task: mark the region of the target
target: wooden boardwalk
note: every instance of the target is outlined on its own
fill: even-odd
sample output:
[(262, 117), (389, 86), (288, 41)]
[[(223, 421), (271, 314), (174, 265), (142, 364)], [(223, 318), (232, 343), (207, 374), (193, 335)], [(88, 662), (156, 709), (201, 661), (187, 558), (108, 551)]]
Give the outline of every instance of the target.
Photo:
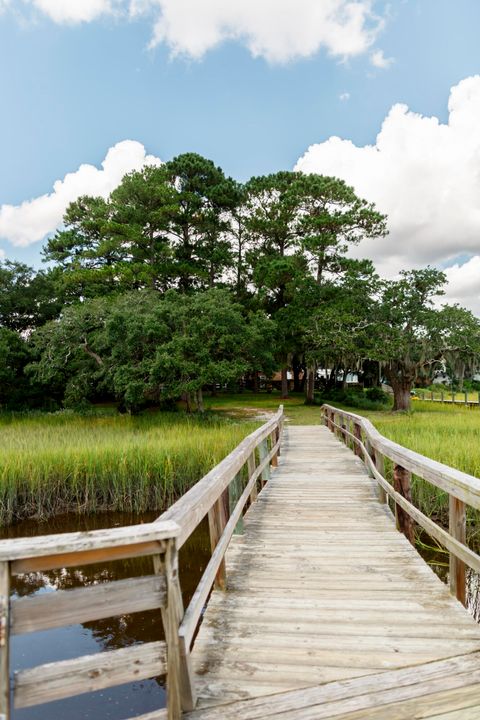
[[(413, 720), (478, 720), (480, 716), (480, 628), (465, 609), (466, 566), (480, 575), (480, 556), (466, 544), (466, 507), (480, 511), (480, 479), (422, 456), (383, 437), (367, 419), (326, 404), (319, 410), (325, 426), (289, 427), (285, 432), (283, 407), (242, 442), (154, 522), (137, 526), (0, 541), (0, 720), (11, 720), (11, 705), (19, 709), (166, 674), (167, 706), (135, 720)], [(38, 665), (10, 675), (10, 636), (148, 610), (161, 612), (166, 639)], [(10, 597), (11, 578), (21, 574), (149, 556), (143, 576), (23, 597)], [(212, 554), (186, 609), (183, 605), (179, 576), (179, 549), (208, 515)], [(449, 528), (441, 527), (412, 503), (410, 481), (412, 473), (449, 495)], [(449, 587), (441, 583), (412, 546), (414, 521), (449, 551)], [(395, 509), (394, 520), (386, 497)]]
[(480, 717), (480, 628), (397, 529), (387, 505), (379, 503), (376, 482), (369, 477), (362, 461), (323, 426), (290, 427), (285, 431), (280, 464), (244, 518), (245, 534), (234, 535), (226, 554), (228, 591), (213, 590), (191, 657), (198, 696), (197, 709), (188, 718), (324, 718), (328, 717), (403, 718), (420, 717), (436, 717), (448, 720)]

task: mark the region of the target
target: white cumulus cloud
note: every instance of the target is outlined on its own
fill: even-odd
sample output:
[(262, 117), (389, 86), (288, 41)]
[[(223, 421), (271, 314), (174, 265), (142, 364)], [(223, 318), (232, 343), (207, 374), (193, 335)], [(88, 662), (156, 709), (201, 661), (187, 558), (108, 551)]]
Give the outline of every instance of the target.
[(342, 101), (348, 101), (350, 98), (350, 93), (348, 92), (344, 92), (339, 95), (339, 99)]
[[(174, 56), (179, 55), (198, 60), (210, 50), (227, 41), (236, 42), (245, 46), (254, 57), (261, 57), (272, 63), (283, 63), (313, 55), (322, 49), (332, 56), (343, 60), (368, 52), (384, 26), (384, 19), (374, 12), (374, 0), (21, 0), (24, 7), (31, 6), (58, 24), (76, 24), (93, 21), (104, 15), (115, 15), (125, 20), (145, 17), (153, 24), (151, 47), (164, 43)], [(388, 61), (378, 49), (370, 58), (379, 67), (385, 67)], [(11, 0), (0, 0), (0, 6), (8, 4)]]
[(272, 63), (284, 63), (297, 58), (310, 56), (323, 48), (331, 55), (344, 58), (367, 52), (383, 26), (383, 20), (374, 14), (371, 0), (272, 0), (134, 0), (130, 1), (130, 14), (134, 16), (148, 12), (153, 13), (154, 25), (152, 45), (164, 43), (171, 49), (173, 55), (185, 55), (198, 60), (209, 50), (226, 41), (236, 41), (245, 45), (254, 57), (262, 57)]
[(5, 204), (0, 206), (0, 236), (17, 246), (25, 246), (43, 239), (61, 225), (64, 212), (69, 204), (83, 194), (106, 197), (118, 186), (126, 173), (140, 169), (145, 165), (160, 164), (160, 159), (147, 154), (143, 145), (137, 141), (126, 140), (118, 143), (108, 150), (100, 169), (90, 164), (82, 164), (77, 171), (68, 174), (61, 180), (57, 180), (54, 184), (52, 192), (21, 203), (20, 205)]
[[(350, 141), (334, 137), (310, 147), (295, 165), (298, 170), (338, 176), (354, 187), (358, 194), (375, 203), (378, 209), (388, 215), (389, 235), (386, 239), (363, 241), (355, 251), (356, 256), (370, 257), (375, 261), (380, 272), (393, 277), (400, 269), (425, 265), (452, 266), (449, 271), (450, 286), (448, 294), (460, 300), (464, 299), (472, 306), (472, 272), (480, 261), (478, 257), (462, 264), (454, 263), (460, 255), (480, 256), (480, 75), (464, 79), (451, 89), (448, 105), (449, 113), (448, 123), (442, 125), (436, 117), (423, 116), (400, 104), (393, 106), (383, 123), (374, 145), (358, 147)], [(463, 290), (461, 276), (467, 279)]]
[(90, 22), (102, 15), (112, 13), (114, 4), (118, 1), (115, 0), (97, 0), (28, 0), (32, 5), (48, 16), (55, 22), (59, 24), (75, 24), (83, 22)]
[(385, 57), (383, 50), (377, 50), (372, 52), (370, 56), (370, 60), (372, 65), (377, 68), (382, 69), (387, 69), (391, 66), (394, 61), (394, 59), (390, 57), (390, 58)]

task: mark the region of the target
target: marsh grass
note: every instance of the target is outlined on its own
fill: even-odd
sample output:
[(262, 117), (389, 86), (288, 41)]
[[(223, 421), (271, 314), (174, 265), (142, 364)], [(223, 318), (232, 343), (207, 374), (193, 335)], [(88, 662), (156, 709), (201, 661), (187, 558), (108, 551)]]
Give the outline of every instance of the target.
[[(400, 444), (421, 454), (467, 473), (480, 478), (480, 409), (457, 406), (444, 405), (418, 401), (413, 404), (413, 412), (407, 414), (385, 413), (371, 413), (367, 415), (382, 434)], [(414, 476), (412, 480), (412, 491), (415, 504), (428, 516), (447, 527), (448, 523), (448, 495), (428, 482)], [(478, 545), (480, 541), (480, 513), (468, 507), (467, 514), (469, 540)], [(390, 477), (393, 471), (390, 463), (387, 467)]]
[(114, 510), (139, 513), (151, 510), (160, 511), (182, 494), (233, 449), (259, 423), (234, 421), (225, 417), (189, 417), (182, 413), (157, 412), (135, 417), (115, 415), (83, 416), (67, 413), (28, 415), (0, 415), (0, 524), (29, 517), (43, 519), (64, 511), (87, 512)]

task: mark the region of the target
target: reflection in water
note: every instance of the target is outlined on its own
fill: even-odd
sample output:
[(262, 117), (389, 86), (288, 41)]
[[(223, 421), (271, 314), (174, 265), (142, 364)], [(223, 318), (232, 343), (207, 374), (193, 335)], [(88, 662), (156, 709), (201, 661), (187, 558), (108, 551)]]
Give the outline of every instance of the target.
[[(163, 628), (160, 611), (155, 610), (99, 620), (77, 625), (11, 637), (11, 672), (41, 664), (163, 639)], [(31, 708), (13, 711), (12, 720), (87, 720), (124, 720), (165, 706), (164, 676), (157, 679), (132, 683)], [(153, 562), (151, 556), (68, 569), (60, 569), (43, 573), (34, 573), (12, 578), (12, 597), (21, 597), (64, 589), (76, 588), (109, 581), (153, 574)], [(111, 527), (152, 521), (156, 517), (155, 513), (136, 515), (124, 513), (104, 513), (92, 516), (63, 515), (43, 523), (25, 521), (3, 531), (3, 537), (10, 538)], [(180, 551), (180, 578), (184, 602), (187, 606), (210, 557), (208, 526), (205, 521), (195, 532)]]

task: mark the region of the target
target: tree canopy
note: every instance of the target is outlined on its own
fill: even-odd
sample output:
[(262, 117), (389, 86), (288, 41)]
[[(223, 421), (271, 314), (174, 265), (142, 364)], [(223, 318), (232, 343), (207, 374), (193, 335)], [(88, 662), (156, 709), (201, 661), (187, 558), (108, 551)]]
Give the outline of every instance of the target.
[(288, 394), (287, 371), (293, 368), (295, 389), (305, 388), (308, 401), (312, 401), (319, 367), (332, 383), (366, 363), (378, 364), (394, 391), (396, 409), (408, 408), (411, 385), (421, 375), (445, 364), (462, 372), (475, 370), (480, 351), (479, 321), (463, 307), (439, 304), (446, 276), (434, 269), (404, 271), (396, 280), (381, 280), (368, 260), (354, 260), (349, 250), (365, 239), (380, 240), (386, 233), (386, 218), (342, 181), (333, 177), (285, 171), (236, 183), (211, 161), (191, 152), (158, 166), (149, 166), (127, 175), (108, 198), (81, 196), (66, 209), (63, 227), (47, 241), (44, 254), (49, 269), (36, 271), (20, 263), (0, 262), (0, 346), (3, 358), (3, 406), (31, 405), (41, 386), (45, 397), (78, 406), (108, 396), (130, 411), (181, 395), (203, 408), (202, 390), (250, 378), (255, 388), (259, 374), (269, 377), (278, 369), (282, 371), (282, 391)]

